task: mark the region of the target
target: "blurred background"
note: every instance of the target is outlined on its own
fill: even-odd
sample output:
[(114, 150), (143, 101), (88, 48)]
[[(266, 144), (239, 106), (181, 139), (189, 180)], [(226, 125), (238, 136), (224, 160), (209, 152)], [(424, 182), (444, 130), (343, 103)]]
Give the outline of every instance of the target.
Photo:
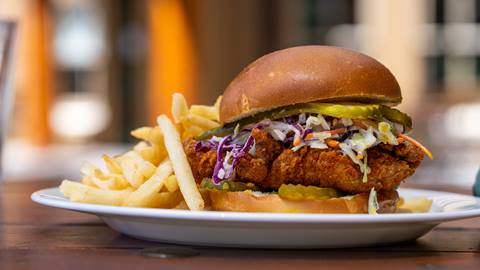
[(212, 103), (239, 71), (253, 60), (271, 51), (298, 45), (311, 44), (335, 45), (355, 49), (377, 58), (396, 74), (402, 89), (404, 101), (400, 107), (414, 118), (414, 136), (434, 151), (435, 161), (426, 160), (411, 182), (463, 185), (471, 185), (480, 162), (480, 0), (298, 0), (227, 1), (221, 0), (138, 0), (0, 0), (0, 19), (15, 20), (18, 24), (17, 48), (14, 66), (14, 89), (16, 94), (8, 136), (4, 148), (4, 175), (6, 180), (79, 178), (79, 166), (85, 160), (95, 161), (104, 153), (120, 153), (133, 141), (129, 134), (132, 128), (153, 124), (158, 113), (169, 113), (171, 94), (178, 91), (184, 94), (190, 103)]

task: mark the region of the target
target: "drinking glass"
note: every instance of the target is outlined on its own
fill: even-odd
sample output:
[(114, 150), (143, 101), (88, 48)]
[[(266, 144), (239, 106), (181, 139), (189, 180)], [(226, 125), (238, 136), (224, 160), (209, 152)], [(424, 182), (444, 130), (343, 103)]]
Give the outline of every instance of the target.
[(12, 86), (12, 66), (16, 33), (16, 23), (12, 21), (4, 21), (0, 20), (0, 181), (3, 180), (2, 167), (2, 147), (7, 134), (11, 110), (13, 101), (14, 93)]

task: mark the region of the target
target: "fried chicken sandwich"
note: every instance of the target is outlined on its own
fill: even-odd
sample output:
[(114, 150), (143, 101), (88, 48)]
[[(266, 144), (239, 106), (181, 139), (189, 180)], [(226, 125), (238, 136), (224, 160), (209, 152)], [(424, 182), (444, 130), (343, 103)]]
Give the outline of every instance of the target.
[(425, 155), (432, 156), (427, 149), (406, 134), (412, 129), (411, 117), (392, 107), (400, 103), (402, 99), (399, 84), (389, 70), (375, 59), (357, 52), (336, 47), (322, 46), (302, 46), (277, 51), (264, 56), (247, 66), (225, 89), (220, 107), (220, 118), (222, 126), (184, 142), (184, 147), (196, 181), (202, 186), (204, 196), (213, 210), (249, 212), (334, 213), (395, 213), (399, 198), (396, 190), (400, 183), (413, 174)]

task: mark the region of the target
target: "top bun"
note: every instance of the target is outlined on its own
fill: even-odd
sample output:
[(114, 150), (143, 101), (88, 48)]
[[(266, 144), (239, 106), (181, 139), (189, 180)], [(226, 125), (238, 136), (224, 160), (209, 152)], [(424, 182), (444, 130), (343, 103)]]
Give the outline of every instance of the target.
[(369, 56), (353, 51), (336, 47), (312, 45), (296, 47), (280, 50), (266, 55), (258, 59), (249, 65), (229, 84), (224, 93), (220, 108), (220, 119), (222, 123), (229, 123), (256, 113), (288, 105), (317, 101), (328, 102), (353, 102), (383, 104), (392, 106), (400, 103), (402, 99), (399, 85), (392, 73), (382, 64)]

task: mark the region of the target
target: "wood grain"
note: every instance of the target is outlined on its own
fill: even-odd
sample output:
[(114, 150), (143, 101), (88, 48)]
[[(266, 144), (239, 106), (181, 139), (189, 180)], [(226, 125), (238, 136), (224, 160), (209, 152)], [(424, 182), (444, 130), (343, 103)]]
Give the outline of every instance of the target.
[[(303, 269), (317, 269), (321, 267), (341, 269), (369, 269), (376, 267), (394, 269), (480, 269), (480, 218), (452, 222), (443, 224), (425, 236), (416, 241), (390, 246), (347, 249), (297, 250), (240, 249), (195, 247), (183, 247), (196, 251), (198, 255), (191, 257), (163, 259), (144, 256), (144, 248), (160, 247), (169, 248), (176, 246), (143, 241), (124, 236), (108, 228), (97, 218), (90, 215), (49, 208), (34, 203), (29, 199), (32, 191), (58, 184), (50, 181), (37, 182), (7, 183), (1, 187), (0, 215), (0, 269), (157, 269), (287, 269), (293, 266)], [(468, 191), (445, 187), (439, 187), (443, 190), (453, 190), (469, 194)]]

